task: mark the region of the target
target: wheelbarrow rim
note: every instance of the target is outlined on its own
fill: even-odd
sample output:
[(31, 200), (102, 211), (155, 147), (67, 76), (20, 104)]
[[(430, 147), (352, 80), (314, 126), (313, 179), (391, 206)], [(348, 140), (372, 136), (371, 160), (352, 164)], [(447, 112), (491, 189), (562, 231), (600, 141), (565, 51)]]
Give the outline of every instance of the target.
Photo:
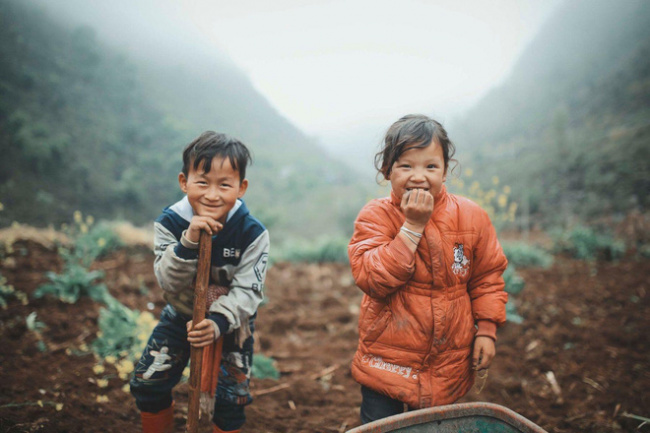
[(440, 406), (416, 410), (378, 420), (355, 428), (345, 433), (387, 433), (397, 429), (432, 422), (472, 416), (484, 416), (494, 418), (504, 422), (524, 433), (548, 433), (544, 429), (517, 413), (503, 406), (497, 404), (484, 402), (470, 402)]

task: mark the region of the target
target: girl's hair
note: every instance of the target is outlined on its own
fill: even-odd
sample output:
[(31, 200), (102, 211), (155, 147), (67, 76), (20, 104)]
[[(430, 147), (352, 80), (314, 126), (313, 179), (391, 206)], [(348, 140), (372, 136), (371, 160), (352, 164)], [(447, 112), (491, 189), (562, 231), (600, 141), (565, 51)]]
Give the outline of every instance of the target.
[(248, 163), (252, 163), (252, 158), (248, 149), (241, 141), (222, 133), (217, 133), (213, 131), (206, 131), (186, 146), (183, 152), (183, 163), (182, 172), (187, 177), (191, 165), (196, 171), (203, 162), (205, 174), (210, 171), (213, 158), (217, 157), (224, 158), (228, 158), (232, 167), (239, 172), (240, 181), (245, 180), (246, 168)]
[(388, 181), (393, 165), (405, 151), (415, 148), (423, 148), (428, 146), (434, 138), (442, 147), (445, 167), (447, 171), (450, 162), (455, 152), (455, 146), (448, 137), (447, 133), (443, 126), (438, 122), (424, 115), (416, 114), (410, 114), (403, 117), (391, 125), (384, 138), (383, 148), (375, 155), (375, 167), (383, 176)]

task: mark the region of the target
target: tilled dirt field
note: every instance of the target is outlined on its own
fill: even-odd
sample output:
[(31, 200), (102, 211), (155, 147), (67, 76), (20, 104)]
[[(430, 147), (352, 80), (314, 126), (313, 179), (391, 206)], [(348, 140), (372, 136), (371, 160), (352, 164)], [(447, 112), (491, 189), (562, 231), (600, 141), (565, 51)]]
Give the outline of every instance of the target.
[[(614, 263), (579, 261), (558, 257), (550, 269), (529, 269), (520, 271), (527, 285), (516, 301), (523, 324), (507, 323), (499, 332), (496, 356), (486, 386), (479, 394), (474, 389), (462, 401), (489, 401), (507, 406), (551, 432), (633, 432), (642, 422), (623, 416), (628, 413), (650, 418), (650, 260), (629, 259)], [(278, 264), (269, 269), (266, 291), (270, 302), (259, 310), (256, 351), (276, 360), (281, 379), (253, 379), (254, 402), (247, 410), (248, 421), (243, 432), (342, 432), (359, 424), (360, 391), (349, 372), (349, 364), (356, 347), (358, 307), (362, 293), (354, 285), (348, 266), (339, 264)], [(96, 339), (99, 305), (85, 297), (72, 306), (49, 298), (32, 300), (25, 306), (14, 300), (5, 311), (0, 309), (0, 432), (139, 432), (139, 414), (130, 395), (123, 390), (124, 383), (107, 365), (108, 387), (97, 386), (94, 355), (67, 354), (66, 348), (80, 348)], [(144, 248), (128, 248), (100, 261), (95, 267), (106, 272), (105, 281), (113, 295), (130, 308), (145, 310), (150, 302), (157, 316), (164, 304), (152, 272), (152, 254)], [(4, 257), (0, 271), (15, 288), (29, 294), (45, 280), (44, 271), (59, 270), (62, 264), (54, 249), (29, 241), (16, 241), (12, 253)], [(178, 385), (176, 392), (176, 431), (184, 431), (187, 402), (187, 385)], [(49, 350), (42, 352), (37, 349), (38, 337), (26, 328), (25, 317), (33, 311), (46, 326), (41, 337)], [(551, 388), (552, 377), (558, 382), (559, 394)], [(98, 396), (106, 396), (105, 402), (98, 402)], [(203, 431), (211, 431), (206, 421)], [(650, 431), (647, 424), (639, 431)]]

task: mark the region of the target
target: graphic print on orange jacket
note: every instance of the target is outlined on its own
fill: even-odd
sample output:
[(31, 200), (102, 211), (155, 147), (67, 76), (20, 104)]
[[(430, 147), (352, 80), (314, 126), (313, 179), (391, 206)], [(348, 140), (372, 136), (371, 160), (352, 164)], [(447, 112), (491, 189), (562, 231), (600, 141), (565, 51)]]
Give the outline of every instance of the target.
[(372, 200), (361, 211), (355, 223), (355, 230), (348, 249), (353, 276), (360, 289), (364, 291), (359, 322), (359, 345), (352, 363), (352, 375), (359, 383), (380, 393), (406, 403), (412, 408), (421, 408), (451, 403), (466, 394), (473, 384), (472, 347), (478, 326), (478, 334), (495, 338), (496, 328), (505, 322), (505, 305), (507, 301), (502, 274), (508, 264), (487, 213), (469, 199), (449, 194), (444, 186), (434, 199), (435, 206), (416, 251), (412, 253), (399, 233), (406, 219), (400, 207), (400, 200), (393, 191), (390, 197)]

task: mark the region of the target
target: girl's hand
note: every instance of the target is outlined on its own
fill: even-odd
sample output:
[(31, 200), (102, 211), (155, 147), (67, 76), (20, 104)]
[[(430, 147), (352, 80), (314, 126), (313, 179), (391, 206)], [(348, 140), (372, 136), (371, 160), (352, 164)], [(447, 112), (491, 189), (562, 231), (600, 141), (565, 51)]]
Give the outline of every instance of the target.
[(406, 217), (407, 228), (411, 229), (415, 231), (422, 232), (430, 218), (434, 208), (434, 198), (429, 192), (423, 189), (414, 189), (405, 192), (402, 197), (401, 208)]
[(212, 218), (207, 216), (194, 215), (191, 220), (190, 225), (186, 232), (186, 238), (190, 241), (195, 243), (199, 243), (200, 234), (201, 230), (205, 230), (209, 234), (212, 236), (222, 229), (223, 225), (219, 222)]
[(188, 340), (193, 347), (202, 347), (207, 346), (219, 337), (219, 335), (215, 335), (215, 327), (209, 319), (204, 319), (195, 326), (194, 330), (190, 331), (192, 328), (192, 321), (187, 322)]
[(472, 363), (473, 361), (473, 369), (478, 370), (487, 369), (490, 365), (495, 355), (495, 344), (491, 337), (479, 336), (475, 338)]

